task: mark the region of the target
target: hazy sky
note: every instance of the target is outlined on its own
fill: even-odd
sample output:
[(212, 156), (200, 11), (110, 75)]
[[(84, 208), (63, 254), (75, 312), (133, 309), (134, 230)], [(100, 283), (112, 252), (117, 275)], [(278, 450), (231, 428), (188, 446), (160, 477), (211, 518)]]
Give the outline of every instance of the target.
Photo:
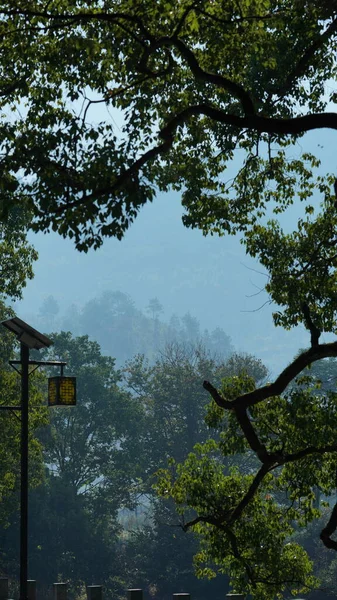
[[(272, 309), (269, 305), (257, 310), (268, 299), (265, 292), (258, 293), (265, 283), (265, 276), (253, 270), (261, 271), (258, 264), (245, 255), (244, 247), (234, 238), (203, 237), (199, 231), (185, 229), (181, 222), (182, 210), (178, 194), (167, 194), (158, 197), (153, 203), (146, 205), (121, 242), (115, 239), (107, 240), (101, 249), (83, 254), (78, 253), (71, 242), (53, 234), (29, 236), (39, 252), (39, 259), (35, 266), (35, 279), (27, 285), (22, 302), (16, 306), (17, 314), (34, 325), (34, 316), (45, 297), (53, 295), (63, 309), (74, 303), (80, 306), (106, 290), (117, 290), (130, 294), (138, 308), (144, 308), (150, 298), (157, 297), (164, 306), (164, 319), (169, 319), (173, 312), (181, 316), (188, 311), (199, 319), (203, 328), (222, 327), (231, 337), (236, 349), (253, 353), (262, 358), (274, 373), (287, 364), (299, 348), (309, 345), (308, 335), (300, 328), (291, 332), (285, 332), (273, 326), (271, 316)], [(308, 135), (301, 141), (301, 146), (321, 155), (323, 159), (322, 171), (337, 172), (332, 133), (324, 131)], [(299, 210), (297, 206), (287, 217), (286, 225), (291, 228)]]

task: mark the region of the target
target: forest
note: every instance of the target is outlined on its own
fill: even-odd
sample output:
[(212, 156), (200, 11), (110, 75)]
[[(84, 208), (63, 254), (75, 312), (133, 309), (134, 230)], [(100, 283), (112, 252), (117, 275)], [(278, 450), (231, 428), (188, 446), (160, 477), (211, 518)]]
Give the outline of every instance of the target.
[[(220, 329), (215, 336), (198, 335), (198, 322), (190, 316), (185, 321), (194, 325), (193, 334), (190, 338), (183, 318), (182, 329), (165, 328), (153, 311), (147, 323), (152, 345), (147, 347), (148, 357), (143, 353), (133, 355), (117, 368), (115, 359), (102, 352), (101, 346), (86, 335), (74, 335), (70, 332), (48, 333), (53, 342), (51, 349), (35, 353), (38, 359), (61, 359), (67, 361), (67, 371), (77, 377), (77, 407), (46, 409), (47, 371), (31, 375), (30, 452), (29, 545), (29, 571), (38, 582), (38, 593), (47, 598), (53, 582), (68, 581), (70, 598), (82, 598), (86, 584), (97, 583), (104, 585), (105, 598), (124, 598), (127, 587), (141, 587), (152, 598), (170, 598), (174, 592), (188, 590), (196, 599), (205, 600), (210, 593), (222, 597), (229, 585), (225, 575), (213, 581), (200, 581), (194, 573), (193, 557), (197, 550), (197, 543), (192, 534), (184, 533), (181, 520), (172, 501), (159, 498), (154, 488), (158, 470), (167, 466), (169, 460), (183, 461), (197, 444), (204, 444), (212, 435), (204, 419), (209, 397), (199, 381), (209, 377), (220, 383), (225, 378), (238, 375), (244, 371), (258, 382), (266, 378), (267, 370), (261, 361), (249, 355), (235, 353), (227, 336)], [(0, 425), (3, 443), (0, 464), (2, 488), (0, 543), (0, 569), (3, 576), (9, 576), (13, 590), (17, 589), (19, 531), (18, 527), (19, 477), (19, 424), (12, 414), (2, 413)], [(15, 352), (15, 345), (8, 334), (1, 332), (1, 339), (7, 342), (1, 364), (1, 392), (3, 401), (11, 381), (11, 404), (18, 404), (20, 396), (20, 379), (8, 364), (9, 351)], [(118, 325), (128, 339), (128, 332), (120, 312), (114, 321), (110, 320), (112, 328), (118, 334)], [(136, 312), (130, 320), (130, 329), (139, 321), (144, 324), (146, 316)], [(162, 330), (170, 336), (159, 349), (156, 332)], [(105, 302), (115, 300), (132, 302), (120, 294), (106, 295)], [(210, 341), (215, 337), (225, 345), (213, 348)], [(40, 313), (43, 320), (49, 315), (43, 302)], [(56, 306), (49, 298), (47, 306)]]
[[(222, 585), (260, 600), (302, 595), (337, 596), (334, 588), (337, 544), (336, 452), (337, 400), (334, 375), (337, 353), (337, 184), (335, 167), (329, 173), (317, 152), (308, 151), (306, 134), (313, 132), (318, 150), (324, 143), (324, 130), (337, 131), (336, 98), (337, 0), (114, 0), (2, 0), (0, 8), (1, 49), (0, 66), (0, 253), (1, 295), (5, 301), (20, 298), (37, 256), (27, 233), (56, 233), (72, 241), (79, 253), (99, 249), (107, 238), (123, 239), (144, 205), (155, 202), (159, 193), (179, 193), (183, 210), (182, 223), (207, 235), (238, 236), (247, 253), (266, 271), (265, 286), (275, 328), (305, 328), (308, 341), (271, 380), (255, 358), (230, 353), (229, 341), (222, 329), (201, 333), (191, 312), (163, 326), (160, 301), (151, 298), (145, 319), (122, 292), (111, 290), (71, 313), (79, 331), (55, 333), (53, 352), (67, 355), (70, 368), (78, 371), (81, 400), (77, 412), (48, 414), (43, 407), (44, 373), (31, 377), (31, 508), (41, 529), (32, 530), (31, 561), (46, 574), (68, 578), (75, 589), (91, 570), (115, 596), (131, 581), (162, 598), (165, 581), (187, 584), (192, 561), (175, 563), (188, 538), (198, 583), (189, 582), (196, 598), (204, 586)], [(1, 514), (7, 570), (15, 562), (13, 548), (15, 525), (18, 435), (10, 414), (1, 424)], [(17, 378), (5, 365), (16, 349), (5, 335), (1, 347), (3, 399), (9, 402), (17, 396)], [(122, 354), (111, 348), (111, 336), (126, 331)], [(41, 319), (57, 314), (52, 298), (42, 309)], [(56, 552), (45, 552), (45, 533)], [(129, 516), (136, 519), (137, 526), (125, 526)], [(68, 512), (74, 526), (69, 528), (63, 516)]]
[[(127, 587), (141, 587), (150, 599), (166, 600), (179, 591), (189, 591), (196, 600), (205, 600), (211, 596), (220, 599), (230, 589), (228, 576), (224, 573), (215, 578), (198, 567), (200, 551), (197, 536), (184, 529), (184, 522), (193, 515), (193, 510), (180, 514), (172, 500), (158, 495), (158, 483), (167, 466), (188, 461), (189, 474), (203, 463), (195, 462), (208, 444), (215, 451), (223, 474), (238, 470), (248, 475), (256, 466), (255, 454), (239, 448), (235, 454), (225, 451), (222, 430), (213, 415), (209, 395), (199, 382), (211, 379), (220, 390), (242, 379), (252, 380), (259, 386), (267, 381), (268, 371), (261, 361), (253, 356), (235, 352), (228, 336), (221, 330), (222, 347), (206, 346), (212, 336), (201, 333), (197, 320), (190, 315), (187, 321), (195, 326), (188, 331), (184, 320), (174, 319), (175, 330), (159, 320), (159, 303), (149, 302), (149, 317), (136, 309), (130, 298), (119, 292), (104, 295), (107, 310), (117, 302), (135, 312), (128, 325), (143, 335), (146, 323), (149, 330), (147, 353), (136, 352), (117, 366), (115, 358), (102, 351), (100, 344), (89, 336), (63, 331), (47, 334), (53, 341), (52, 348), (35, 353), (38, 359), (61, 359), (67, 361), (67, 373), (77, 376), (77, 407), (47, 409), (47, 377), (53, 375), (52, 368), (41, 370), (31, 375), (29, 535), (29, 573), (38, 581), (38, 594), (47, 598), (53, 582), (67, 581), (71, 600), (83, 598), (86, 584), (102, 584), (105, 598), (124, 600)], [(13, 414), (2, 413), (0, 459), (1, 487), (0, 567), (2, 575), (10, 578), (12, 591), (17, 591), (19, 562), (19, 424)], [(317, 534), (326, 517), (330, 500), (316, 487), (311, 505), (316, 517), (311, 524), (287, 533), (315, 562), (315, 576), (319, 582), (319, 598), (333, 598), (336, 593), (337, 564), (333, 556), (319, 547)], [(12, 335), (2, 331), (1, 388), (2, 403), (18, 405), (20, 394), (20, 379), (8, 364), (8, 358), (18, 352)], [(307, 376), (319, 399), (336, 392), (336, 359), (330, 358), (312, 368)], [(56, 324), (56, 304), (52, 297), (43, 302), (37, 315), (37, 321)], [(121, 311), (110, 321), (113, 331), (118, 332), (118, 324), (128, 340), (129, 336)], [(279, 504), (289, 510), (294, 501), (280, 490), (276, 497)], [(91, 301), (92, 314), (100, 314), (104, 323), (107, 315)], [(106, 329), (97, 327), (96, 334), (106, 340)], [(161, 348), (155, 333), (162, 331)], [(2, 305), (3, 317), (11, 310)], [(79, 315), (87, 315), (86, 305)], [(102, 307), (102, 297), (96, 303)]]

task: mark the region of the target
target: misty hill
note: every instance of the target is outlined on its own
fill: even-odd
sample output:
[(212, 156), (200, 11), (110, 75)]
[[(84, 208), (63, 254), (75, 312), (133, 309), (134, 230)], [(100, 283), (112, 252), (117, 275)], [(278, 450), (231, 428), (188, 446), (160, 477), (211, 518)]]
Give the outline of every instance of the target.
[[(30, 236), (39, 253), (39, 259), (35, 266), (35, 279), (27, 284), (23, 301), (14, 306), (18, 316), (38, 327), (39, 308), (49, 296), (53, 296), (59, 305), (60, 314), (66, 313), (72, 304), (74, 315), (70, 319), (76, 319), (76, 311), (81, 310), (87, 302), (100, 297), (105, 291), (112, 292), (118, 290), (132, 298), (138, 310), (145, 312), (150, 298), (158, 298), (164, 309), (159, 319), (167, 324), (173, 314), (181, 318), (188, 313), (199, 321), (201, 331), (221, 329), (230, 337), (236, 350), (253, 354), (259, 358), (275, 373), (289, 361), (299, 348), (308, 345), (307, 337), (301, 328), (289, 333), (273, 326), (271, 315), (273, 307), (268, 304), (268, 297), (263, 289), (266, 279), (257, 262), (246, 256), (244, 249), (237, 238), (225, 237), (204, 237), (199, 231), (186, 229), (181, 222), (182, 209), (178, 196), (169, 194), (158, 198), (152, 205), (145, 206), (121, 243), (114, 239), (107, 240), (101, 249), (84, 254), (80, 254), (74, 250), (72, 243), (53, 234)], [(101, 339), (102, 346), (106, 352), (106, 343)]]
[[(160, 320), (167, 322), (174, 313), (180, 318), (189, 313), (199, 321), (201, 330), (220, 328), (229, 335), (236, 350), (253, 354), (260, 358), (273, 373), (278, 373), (292, 358), (300, 347), (307, 347), (309, 343), (308, 335), (301, 326), (289, 332), (274, 327), (271, 314), (277, 307), (270, 305), (264, 289), (266, 278), (257, 261), (247, 257), (239, 239), (230, 237), (203, 237), (200, 231), (186, 229), (181, 222), (183, 211), (178, 194), (169, 193), (157, 197), (153, 203), (144, 207), (122, 241), (108, 238), (101, 249), (83, 254), (76, 252), (70, 240), (65, 240), (52, 233), (45, 235), (30, 235), (30, 239), (39, 252), (39, 259), (34, 268), (36, 275), (26, 288), (23, 301), (15, 306), (17, 314), (34, 325), (42, 302), (52, 295), (59, 304), (61, 312), (65, 312), (73, 303), (78, 309), (94, 298), (98, 298), (106, 291), (112, 292), (119, 290), (133, 299), (137, 308), (144, 312), (150, 298), (158, 298), (165, 308)], [(304, 148), (321, 156), (323, 171), (335, 169), (335, 157), (329, 150), (332, 146), (332, 133), (326, 132), (326, 147), (318, 146), (314, 135), (308, 133), (298, 146), (298, 153)], [(290, 229), (304, 207), (297, 203), (288, 214), (279, 216), (283, 225)]]
[(166, 323), (160, 318), (165, 310), (157, 298), (150, 299), (144, 311), (140, 310), (130, 296), (119, 291), (105, 291), (99, 296), (88, 301), (82, 306), (72, 305), (62, 312), (56, 299), (52, 296), (47, 297), (39, 307), (35, 319), (35, 325), (43, 332), (60, 331), (70, 331), (75, 335), (88, 335), (94, 340), (98, 341), (104, 354), (115, 357), (119, 366), (136, 354), (143, 353), (150, 361), (154, 361), (159, 351), (169, 343), (196, 344), (201, 343), (211, 354), (223, 359), (233, 352), (233, 348), (230, 338), (223, 329), (218, 327), (210, 331), (201, 328), (199, 321), (188, 312), (180, 318), (176, 315), (172, 315)]

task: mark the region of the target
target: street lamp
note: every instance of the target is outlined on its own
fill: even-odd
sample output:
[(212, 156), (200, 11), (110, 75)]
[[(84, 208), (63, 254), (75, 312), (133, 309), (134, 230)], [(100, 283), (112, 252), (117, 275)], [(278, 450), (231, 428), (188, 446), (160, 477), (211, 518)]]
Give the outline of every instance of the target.
[[(61, 405), (70, 406), (76, 404), (76, 381), (74, 377), (68, 378), (63, 375), (63, 368), (67, 364), (63, 361), (38, 361), (29, 359), (29, 353), (30, 349), (38, 350), (49, 347), (54, 342), (17, 317), (0, 322), (1, 324), (17, 336), (20, 346), (20, 360), (13, 360), (9, 363), (21, 375), (21, 406), (0, 406), (0, 410), (21, 410), (21, 445), (20, 449), (21, 457), (20, 515), (20, 600), (27, 600), (28, 558), (28, 434), (29, 374), (29, 365), (35, 365), (34, 371), (40, 366), (59, 366), (61, 370), (61, 377), (50, 378), (48, 393), (48, 406)], [(14, 366), (21, 365), (21, 372)]]

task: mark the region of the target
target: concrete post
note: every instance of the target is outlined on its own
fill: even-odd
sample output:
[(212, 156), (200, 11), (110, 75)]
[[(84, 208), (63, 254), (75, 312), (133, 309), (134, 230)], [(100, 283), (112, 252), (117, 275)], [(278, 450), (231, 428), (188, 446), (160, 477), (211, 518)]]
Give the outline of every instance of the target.
[(91, 585), (86, 587), (87, 595), (87, 600), (102, 600), (103, 596), (102, 589), (102, 585)]
[(143, 600), (143, 593), (142, 589), (128, 589), (127, 592), (127, 600)]
[(67, 600), (67, 583), (54, 583), (53, 586), (53, 600)]
[(36, 580), (27, 580), (27, 599), (30, 600), (36, 600)]
[(173, 600), (190, 600), (191, 597), (189, 593), (174, 593), (173, 596)]
[(0, 578), (0, 600), (8, 600), (8, 578)]

